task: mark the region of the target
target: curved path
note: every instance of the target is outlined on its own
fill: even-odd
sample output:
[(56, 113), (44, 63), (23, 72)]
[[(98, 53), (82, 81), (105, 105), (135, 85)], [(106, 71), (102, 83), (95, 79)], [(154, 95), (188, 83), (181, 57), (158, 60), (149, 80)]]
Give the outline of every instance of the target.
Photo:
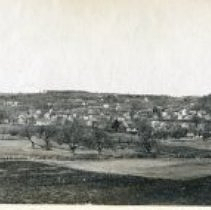
[(73, 169), (103, 173), (108, 173), (126, 175), (131, 175), (136, 176), (156, 178), (178, 180), (182, 180), (193, 179), (201, 177), (211, 176), (211, 160), (207, 159), (123, 159), (119, 160), (111, 160), (89, 161), (68, 161), (46, 160), (36, 160), (36, 161), (65, 167)]

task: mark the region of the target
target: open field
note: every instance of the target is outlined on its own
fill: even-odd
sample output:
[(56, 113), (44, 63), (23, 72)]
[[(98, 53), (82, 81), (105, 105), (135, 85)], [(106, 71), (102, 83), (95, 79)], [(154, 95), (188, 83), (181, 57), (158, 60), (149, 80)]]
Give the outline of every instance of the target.
[[(68, 146), (64, 144), (59, 146), (56, 142), (52, 142), (53, 146), (52, 150), (46, 151), (45, 149), (38, 146), (34, 149), (31, 148), (31, 143), (27, 140), (19, 137), (15, 139), (10, 140), (0, 139), (0, 158), (13, 157), (18, 157), (26, 159), (26, 158), (45, 159), (68, 160), (86, 159), (96, 159), (131, 158), (144, 158), (150, 156), (143, 152), (142, 147), (133, 144), (129, 145), (125, 145), (121, 148), (109, 149), (103, 149), (102, 153), (99, 158), (99, 156), (96, 150), (84, 148), (83, 147), (77, 148), (75, 155), (72, 154)], [(211, 140), (205, 141), (205, 142), (200, 139), (187, 139), (183, 140), (169, 139), (170, 140), (158, 141), (158, 149), (157, 158), (211, 158)], [(39, 139), (33, 140), (40, 145), (44, 145), (44, 142)]]
[[(5, 140), (0, 140), (0, 159), (4, 160), (11, 159), (15, 159), (42, 160), (46, 163), (72, 168), (89, 171), (107, 173), (122, 174), (149, 177), (172, 179), (185, 179), (201, 177), (211, 175), (211, 159), (207, 158), (203, 158), (211, 154), (210, 148), (209, 146), (210, 142), (205, 142), (208, 148), (197, 149), (198, 145), (202, 146), (203, 142), (190, 141), (183, 146), (183, 143), (175, 142), (162, 144), (160, 151), (161, 155), (156, 158), (137, 158), (135, 152), (122, 150), (119, 154), (122, 153), (123, 158), (112, 156), (111, 151), (106, 151), (100, 156), (98, 156), (97, 152), (93, 150), (79, 150), (74, 156), (67, 148), (67, 150), (56, 148), (52, 150), (48, 151), (38, 148), (33, 150), (29, 141), (25, 140), (13, 140), (9, 141)], [(188, 157), (190, 158), (183, 158)]]
[(0, 203), (58, 203), (62, 204), (66, 203), (73, 204), (79, 203), (106, 204), (135, 204), (166, 204), (211, 205), (211, 159), (206, 158), (211, 152), (210, 141), (204, 142), (196, 140), (188, 141), (170, 141), (160, 142), (160, 155), (155, 158), (137, 158), (138, 150), (123, 150), (119, 152), (119, 156), (113, 156), (112, 151), (104, 150), (100, 158), (96, 151), (79, 149), (74, 156), (68, 149), (56, 147), (49, 151), (40, 148), (32, 149), (29, 141), (23, 139), (13, 140), (0, 140)]
[(55, 203), (66, 204), (64, 203), (75, 204), (79, 203), (82, 204), (86, 203), (99, 204), (120, 204), (124, 205), (153, 204), (161, 204), (165, 205), (170, 204), (207, 205), (211, 205), (211, 177), (202, 178), (187, 180), (175, 180), (152, 178), (145, 178), (137, 176), (131, 176), (121, 175), (90, 172), (69, 169), (64, 167), (52, 166), (42, 163), (27, 161), (4, 161), (0, 163), (0, 180), (1, 184), (0, 193), (0, 203)]
[(194, 179), (202, 177), (211, 176), (211, 160), (207, 159), (190, 159), (186, 160), (182, 159), (165, 159), (160, 158), (156, 159), (129, 159), (113, 160), (91, 161), (80, 160), (78, 161), (57, 161), (45, 160), (41, 162), (46, 163), (53, 165), (61, 166), (69, 168), (78, 170), (96, 172), (101, 173), (114, 174), (134, 176), (145, 177), (174, 180), (187, 180)]

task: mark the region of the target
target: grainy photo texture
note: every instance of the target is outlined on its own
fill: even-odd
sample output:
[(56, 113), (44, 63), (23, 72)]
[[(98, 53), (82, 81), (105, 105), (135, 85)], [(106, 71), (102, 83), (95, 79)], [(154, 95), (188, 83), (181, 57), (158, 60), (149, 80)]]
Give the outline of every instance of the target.
[(211, 205), (211, 28), (211, 1), (207, 0), (80, 0), (0, 0), (0, 173), (0, 204), (77, 204), (110, 205)]

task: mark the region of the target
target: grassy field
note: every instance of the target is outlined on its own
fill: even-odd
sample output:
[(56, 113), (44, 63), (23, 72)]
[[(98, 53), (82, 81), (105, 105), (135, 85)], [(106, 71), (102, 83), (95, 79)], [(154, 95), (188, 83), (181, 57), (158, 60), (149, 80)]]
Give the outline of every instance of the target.
[(81, 149), (77, 150), (76, 155), (71, 154), (68, 149), (56, 147), (49, 151), (40, 148), (32, 149), (29, 141), (22, 139), (14, 139), (10, 140), (0, 140), (0, 203), (55, 203), (82, 204), (86, 203), (99, 204), (135, 204), (166, 204), (211, 205), (211, 159), (209, 159), (211, 151), (211, 141), (204, 142), (199, 140), (182, 141), (175, 140), (159, 142), (159, 146), (160, 154), (155, 158), (139, 156), (139, 148), (115, 151), (104, 150), (100, 157), (95, 150), (87, 150)]
[(56, 165), (78, 170), (94, 172), (112, 174), (124, 175), (144, 177), (174, 180), (187, 180), (199, 178), (209, 176), (211, 176), (211, 159), (178, 159), (174, 158), (170, 159), (165, 158), (149, 159), (127, 159), (111, 160), (89, 161), (85, 160), (67, 161), (59, 161), (45, 160), (41, 162), (46, 163), (52, 165)]
[[(25, 158), (29, 157), (29, 158), (54, 159), (70, 160), (77, 159), (96, 159), (99, 157), (96, 150), (92, 150), (84, 148), (78, 148), (74, 157), (69, 149), (68, 145), (59, 145), (55, 142), (52, 142), (53, 146), (52, 150), (46, 152), (45, 149), (38, 146), (36, 146), (36, 149), (32, 149), (30, 141), (19, 137), (13, 138), (9, 137), (9, 140), (0, 137), (0, 158), (7, 157), (13, 157), (22, 156)], [(158, 150), (157, 157), (172, 158), (211, 158), (211, 139), (205, 142), (200, 139), (187, 139), (181, 140), (173, 139), (169, 139), (164, 141), (158, 141)], [(118, 147), (111, 149), (103, 149), (101, 156), (101, 158), (142, 158), (150, 156), (143, 152), (141, 146), (135, 145), (132, 142), (130, 145), (126, 144), (118, 148)], [(40, 139), (33, 139), (36, 143), (40, 145), (44, 145), (44, 142)]]
[(196, 205), (211, 205), (211, 177), (202, 178), (187, 180), (177, 180), (145, 178), (136, 176), (116, 175), (112, 174), (89, 172), (64, 168), (66, 167), (51, 166), (41, 163), (26, 161), (4, 161), (0, 163), (0, 180), (1, 184), (0, 193), (0, 203), (35, 203), (78, 204), (90, 203), (94, 204), (131, 205), (148, 204), (167, 205), (172, 204), (177, 205), (181, 204)]

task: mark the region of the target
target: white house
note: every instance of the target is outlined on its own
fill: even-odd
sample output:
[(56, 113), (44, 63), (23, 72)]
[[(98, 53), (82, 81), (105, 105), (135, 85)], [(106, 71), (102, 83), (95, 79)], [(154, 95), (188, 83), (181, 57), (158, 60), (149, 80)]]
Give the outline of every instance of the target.
[(25, 115), (21, 114), (22, 115), (19, 115), (17, 120), (18, 124), (26, 124), (27, 119)]
[(148, 97), (145, 97), (144, 100), (147, 104), (149, 101)]
[(110, 107), (109, 104), (103, 104), (103, 108), (106, 109), (108, 109)]
[(182, 116), (186, 116), (187, 114), (187, 109), (182, 109), (181, 112)]
[(89, 117), (87, 116), (83, 116), (83, 120), (88, 121), (89, 119)]
[(211, 116), (208, 114), (207, 114), (203, 117), (207, 120), (211, 120)]
[(44, 115), (44, 118), (50, 120), (51, 116), (52, 115), (48, 112), (47, 111)]
[(36, 121), (36, 125), (40, 126), (45, 125), (49, 125), (50, 123), (50, 121), (45, 119), (40, 119)]
[(182, 123), (181, 126), (183, 128), (187, 128), (188, 129), (189, 128), (189, 124), (187, 123)]

